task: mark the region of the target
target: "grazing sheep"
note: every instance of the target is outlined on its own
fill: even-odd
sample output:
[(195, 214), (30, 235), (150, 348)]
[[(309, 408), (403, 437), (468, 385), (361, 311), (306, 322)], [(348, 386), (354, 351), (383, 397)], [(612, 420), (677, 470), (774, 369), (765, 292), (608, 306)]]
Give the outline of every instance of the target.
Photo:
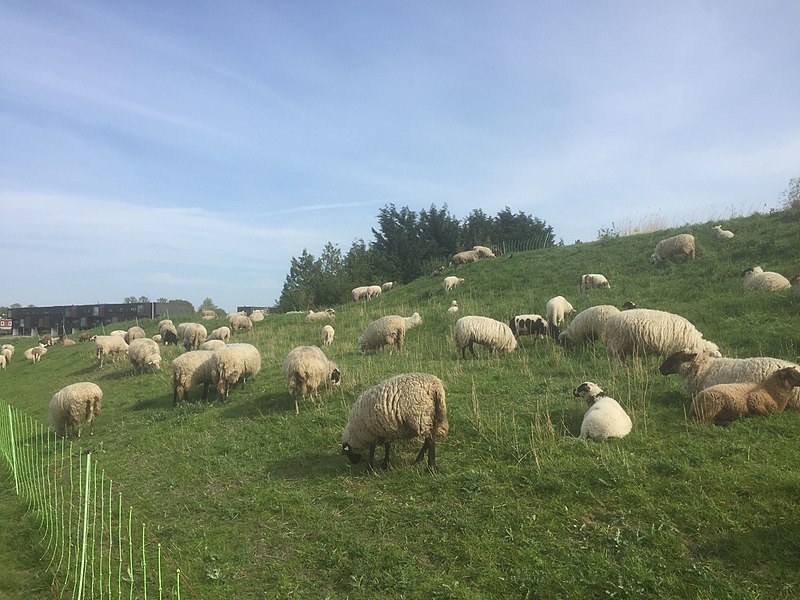
[(735, 236), (732, 231), (722, 229), (722, 225), (715, 225), (712, 229), (714, 230), (716, 235), (717, 239), (722, 240), (729, 239)]
[(201, 345), (200, 350), (209, 350), (213, 351), (218, 350), (224, 347), (227, 344), (223, 341), (218, 339), (211, 339), (213, 340), (208, 340)]
[(449, 263), (456, 268), (460, 265), (465, 265), (473, 263), (479, 260), (480, 256), (478, 252), (474, 250), (467, 250), (454, 254)]
[(449, 429), (444, 386), (440, 379), (428, 373), (407, 373), (390, 378), (363, 392), (357, 399), (350, 410), (347, 423), (342, 433), (342, 452), (354, 464), (359, 464), (363, 450), (369, 450), (368, 469), (373, 470), (376, 445), (384, 445), (383, 470), (389, 467), (390, 443), (395, 440), (406, 440), (421, 437), (425, 440), (413, 464), (420, 462), (427, 451), (427, 464), (429, 469), (435, 469), (435, 436), (446, 437)]
[(335, 331), (333, 327), (329, 325), (324, 325), (321, 330), (322, 343), (327, 346), (332, 344), (334, 340), (335, 335)]
[(372, 286), (368, 286), (368, 299), (371, 299), (380, 296), (382, 292), (381, 286), (377, 285), (370, 285)]
[(187, 323), (182, 325), (186, 325), (182, 334), (182, 340), (185, 350), (197, 350), (206, 341), (207, 335), (207, 330), (202, 324), (196, 323)]
[(386, 282), (381, 285), (381, 288), (382, 292), (386, 292), (396, 287), (397, 283), (396, 281), (389, 281), (391, 282)]
[(619, 312), (608, 317), (606, 324), (606, 344), (608, 356), (614, 364), (622, 362), (629, 356), (638, 356), (653, 355), (668, 356), (681, 349), (692, 351), (707, 351), (720, 356), (717, 345), (703, 338), (702, 333), (697, 330), (693, 324), (683, 317), (667, 312), (649, 309), (636, 309)]
[(79, 342), (83, 342), (90, 341), (94, 334), (92, 332), (88, 331), (83, 331), (79, 336)]
[(5, 369), (6, 367), (7, 362), (6, 355), (1, 353), (0, 354), (0, 369)]
[(477, 245), (472, 248), (473, 251), (477, 252), (480, 258), (495, 258), (496, 256), (493, 250), (487, 247)]
[(524, 315), (517, 315), (511, 318), (509, 322), (509, 326), (514, 334), (518, 337), (525, 335), (537, 335), (539, 339), (543, 339), (550, 329), (548, 321), (542, 316), (538, 314), (526, 314)]
[(148, 338), (137, 338), (130, 343), (127, 350), (128, 357), (132, 364), (134, 373), (146, 371), (146, 369), (157, 370), (161, 370), (161, 358), (159, 346), (156, 342)]
[(446, 292), (457, 286), (464, 283), (464, 279), (453, 276), (449, 276), (444, 278), (444, 288)]
[(362, 299), (366, 300), (370, 299), (369, 292), (369, 286), (359, 286), (351, 290), (351, 294), (354, 300), (357, 301)]
[(592, 288), (609, 289), (610, 285), (606, 277), (601, 274), (584, 274), (579, 279), (579, 290), (581, 294), (585, 293), (588, 289)]
[[(777, 370), (788, 367), (800, 368), (798, 364), (772, 357), (720, 358), (706, 353), (681, 350), (669, 356), (662, 364), (659, 370), (662, 375), (678, 374), (681, 378), (687, 395), (691, 398), (704, 389), (718, 384), (756, 382), (760, 382)], [(800, 390), (795, 390), (789, 403), (792, 408), (800, 409)]]
[(664, 261), (676, 256), (683, 255), (686, 262), (694, 260), (695, 256), (695, 240), (693, 235), (683, 233), (659, 241), (655, 247), (654, 251), (650, 258), (652, 264), (657, 265)]
[(693, 398), (689, 415), (696, 421), (710, 421), (717, 425), (726, 425), (740, 417), (756, 415), (765, 416), (772, 413), (781, 412), (785, 409), (794, 389), (800, 385), (800, 371), (794, 367), (785, 367), (774, 372), (760, 382), (719, 384), (704, 389)]
[(421, 316), (416, 312), (410, 317), (404, 317), (397, 315), (384, 316), (370, 323), (359, 338), (359, 349), (362, 354), (371, 354), (387, 345), (397, 347), (398, 351), (402, 352), (406, 331), (422, 322)]
[(173, 406), (177, 404), (178, 400), (187, 401), (189, 390), (202, 383), (203, 385), (202, 400), (208, 399), (208, 386), (212, 383), (212, 373), (214, 365), (213, 358), (216, 352), (207, 350), (193, 350), (185, 353), (172, 360), (172, 374)]
[(161, 334), (156, 334), (152, 336), (151, 339), (157, 343), (162, 343), (163, 339)]
[(67, 437), (72, 429), (77, 428), (77, 437), (81, 436), (84, 425), (90, 425), (90, 435), (94, 420), (101, 412), (103, 393), (99, 386), (91, 382), (79, 382), (64, 387), (52, 396), (49, 407), (48, 424), (55, 432), (63, 437)]
[(455, 315), (458, 311), (459, 309), (458, 304), (456, 300), (451, 301), (451, 305), (448, 309), (448, 313), (452, 315)]
[(454, 339), (457, 349), (461, 351), (462, 358), (466, 358), (465, 351), (468, 347), (473, 357), (477, 358), (473, 347), (475, 343), (488, 347), (490, 353), (497, 352), (501, 354), (509, 353), (515, 350), (517, 346), (517, 340), (510, 327), (506, 324), (488, 317), (478, 316), (465, 316), (457, 320), (454, 330)]
[(177, 330), (171, 321), (161, 324), (159, 327), (159, 333), (165, 346), (170, 345), (177, 345), (178, 341), (178, 335)]
[(566, 316), (576, 311), (571, 304), (562, 296), (556, 296), (548, 301), (546, 305), (547, 321), (556, 326), (560, 326)]
[(170, 319), (164, 319), (160, 321), (157, 326), (160, 331), (161, 327), (167, 324), (173, 325), (173, 321)]
[(434, 277), (439, 276), (444, 272), (445, 268), (444, 266), (439, 266), (432, 271), (430, 275)]
[(244, 315), (234, 315), (229, 317), (229, 327), (232, 333), (240, 331), (249, 331), (253, 328), (253, 323), (251, 319)]
[(585, 398), (589, 407), (584, 416), (581, 427), (579, 439), (591, 439), (599, 441), (603, 441), (609, 438), (623, 438), (632, 430), (632, 423), (630, 418), (618, 402), (606, 394), (599, 386), (592, 382), (584, 382), (573, 390), (573, 396)]
[(11, 344), (2, 344), (4, 345), (0, 346), (0, 350), (10, 350), (13, 356), (13, 354), (15, 350), (15, 347)]
[(209, 321), (210, 320), (214, 320), (216, 317), (216, 315), (201, 315), (201, 320), (205, 320)]
[(222, 340), (225, 344), (229, 342), (231, 335), (231, 328), (223, 326), (219, 328), (215, 329), (207, 336), (207, 340)]
[(227, 345), (214, 353), (212, 373), (212, 382), (216, 384), (220, 398), (224, 401), (228, 401), (230, 388), (240, 381), (245, 388), (247, 379), (253, 377), (259, 373), (261, 366), (261, 356), (259, 351), (255, 346), (245, 343), (237, 343)]
[(789, 280), (782, 275), (776, 272), (765, 271), (759, 266), (754, 266), (742, 271), (741, 276), (743, 280), (743, 290), (775, 291), (791, 287)]
[(47, 353), (47, 348), (43, 345), (40, 345), (27, 349), (24, 351), (23, 355), (26, 359), (30, 360), (34, 363), (38, 363), (43, 355)]
[(11, 359), (13, 355), (13, 350), (8, 348), (3, 347), (0, 351), (0, 356), (2, 356), (5, 362), (5, 364), (9, 364), (11, 363)]
[(108, 335), (124, 337), (128, 331), (124, 330), (112, 330)]
[(313, 310), (309, 309), (308, 313), (305, 318), (305, 323), (310, 323), (325, 320), (331, 319), (335, 319), (335, 309), (329, 308), (324, 311), (314, 312)]
[(259, 309), (254, 309), (250, 315), (250, 318), (253, 323), (263, 321), (265, 317), (263, 310)]
[(100, 367), (102, 368), (106, 358), (110, 357), (114, 363), (120, 354), (127, 353), (128, 345), (124, 340), (122, 336), (116, 335), (99, 335), (95, 336), (96, 356), (100, 361)]
[(50, 334), (46, 334), (40, 338), (38, 342), (39, 345), (46, 346), (53, 346), (55, 343), (53, 336)]
[(299, 398), (311, 397), (312, 401), (317, 390), (321, 385), (339, 385), (341, 378), (341, 374), (335, 362), (328, 359), (320, 348), (316, 346), (300, 346), (291, 350), (284, 361), (282, 367), (282, 373), (286, 380), (288, 390), (295, 403), (296, 414), (299, 414)]
[(139, 339), (147, 337), (144, 329), (138, 326), (130, 327), (123, 337), (126, 343), (130, 344), (132, 340)]
[(582, 346), (586, 341), (605, 340), (606, 323), (609, 317), (620, 312), (614, 305), (599, 305), (583, 310), (574, 317), (567, 329), (559, 334), (558, 341), (566, 348), (570, 349)]

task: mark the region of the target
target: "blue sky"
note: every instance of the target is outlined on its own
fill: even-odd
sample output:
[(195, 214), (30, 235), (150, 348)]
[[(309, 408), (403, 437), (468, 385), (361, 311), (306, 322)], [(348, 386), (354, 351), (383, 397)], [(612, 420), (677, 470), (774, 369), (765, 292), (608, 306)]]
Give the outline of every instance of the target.
[(464, 219), (474, 207), (493, 215), (507, 206), (545, 220), (566, 243), (595, 240), (599, 228), (635, 226), (654, 220), (670, 225), (711, 220), (777, 207), (790, 179), (800, 175), (799, 2), (767, 1), (399, 2), (88, 2), (0, 2), (0, 248), (7, 268), (0, 290), (0, 305), (119, 302), (129, 295), (188, 299), (197, 306), (208, 295), (223, 308), (276, 301), (294, 255), (319, 253), (328, 240), (346, 252), (356, 237), (370, 241), (378, 210), (389, 202), (415, 210), (447, 204), (450, 214)]

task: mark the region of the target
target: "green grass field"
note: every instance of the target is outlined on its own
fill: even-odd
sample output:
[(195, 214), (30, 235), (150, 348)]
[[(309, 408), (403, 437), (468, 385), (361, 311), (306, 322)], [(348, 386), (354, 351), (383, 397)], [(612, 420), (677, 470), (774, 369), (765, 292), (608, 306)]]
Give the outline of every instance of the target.
[[(169, 363), (179, 350), (163, 347), (166, 368), (161, 373), (133, 376), (127, 361), (98, 369), (91, 343), (52, 348), (36, 366), (21, 358), (31, 339), (17, 339), (14, 361), (1, 375), (0, 397), (45, 423), (50, 395), (68, 383), (94, 380), (104, 391), (104, 406), (93, 435), (80, 440), (131, 503), (200, 597), (209, 599), (286, 598), (796, 598), (800, 593), (800, 467), (800, 415), (797, 411), (739, 421), (725, 429), (686, 421), (687, 399), (677, 376), (661, 377), (655, 356), (612, 373), (602, 342), (570, 355), (550, 341), (527, 339), (510, 357), (461, 360), (452, 343), (451, 299), (458, 299), (461, 315), (484, 315), (507, 321), (513, 314), (545, 311), (546, 300), (561, 293), (580, 311), (592, 305), (627, 302), (684, 315), (728, 356), (770, 355), (798, 362), (800, 355), (800, 302), (789, 290), (768, 294), (742, 292), (739, 272), (755, 264), (791, 277), (800, 269), (800, 222), (789, 212), (724, 220), (737, 237), (717, 242), (708, 223), (635, 236), (503, 256), (457, 269), (466, 282), (445, 295), (441, 278), (424, 278), (386, 293), (379, 300), (336, 306), (336, 341), (325, 352), (342, 367), (343, 384), (296, 414), (279, 369), (285, 356), (296, 345), (319, 344), (321, 324), (305, 325), (302, 315), (270, 315), (251, 332), (234, 339), (255, 344), (262, 353), (262, 372), (244, 388), (233, 389), (230, 402), (172, 406)], [(397, 373), (427, 371), (444, 380), (451, 435), (437, 445), (437, 473), (411, 465), (420, 442), (396, 444), (393, 469), (366, 475), (363, 464), (351, 466), (340, 453), (340, 437), (351, 404), (361, 391)], [(602, 443), (575, 441), (585, 408), (570, 391), (586, 379), (597, 382), (626, 408), (635, 426), (628, 438)], [(356, 340), (370, 321), (386, 314), (408, 314), (419, 311), (424, 323), (408, 332), (404, 353), (360, 356)], [(41, 597), (42, 580), (36, 552), (21, 553), (5, 541), (0, 544), (0, 564), (13, 554), (16, 566), (2, 576), (30, 593), (8, 597)], [(697, 261), (654, 267), (647, 261), (657, 240), (684, 231), (695, 234), (698, 246)], [(577, 276), (592, 271), (606, 274), (612, 288), (578, 295)], [(14, 512), (4, 466), (0, 509)], [(155, 334), (155, 322), (143, 321), (147, 334)], [(206, 322), (209, 331), (225, 322)]]

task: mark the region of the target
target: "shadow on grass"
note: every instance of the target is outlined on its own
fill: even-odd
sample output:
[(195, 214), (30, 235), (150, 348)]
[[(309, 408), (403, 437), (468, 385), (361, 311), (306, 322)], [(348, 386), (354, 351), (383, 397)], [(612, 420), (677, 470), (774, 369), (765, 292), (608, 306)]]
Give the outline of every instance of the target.
[(740, 572), (770, 571), (765, 567), (769, 565), (786, 573), (796, 573), (800, 568), (800, 524), (781, 523), (757, 528), (747, 531), (737, 531), (715, 537), (702, 546), (705, 556), (712, 555), (722, 560), (733, 569)]
[(232, 395), (221, 414), (225, 418), (235, 419), (260, 417), (266, 414), (285, 413), (294, 413), (294, 405), (293, 401), (287, 392), (276, 392), (251, 400), (237, 402), (236, 398)]

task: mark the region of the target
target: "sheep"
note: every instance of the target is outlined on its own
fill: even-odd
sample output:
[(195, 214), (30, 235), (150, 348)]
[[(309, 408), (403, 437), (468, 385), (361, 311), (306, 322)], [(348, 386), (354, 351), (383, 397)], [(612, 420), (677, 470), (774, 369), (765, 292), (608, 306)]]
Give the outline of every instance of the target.
[(163, 340), (162, 335), (160, 334), (156, 334), (152, 336), (151, 339), (157, 343), (161, 344)]
[(765, 291), (774, 291), (784, 289), (791, 287), (789, 280), (779, 273), (769, 271), (765, 271), (759, 266), (753, 266), (742, 271), (741, 276), (743, 280), (743, 289), (746, 291), (752, 290)]
[[(704, 389), (717, 384), (759, 382), (774, 372), (782, 368), (793, 367), (800, 369), (800, 365), (781, 359), (769, 357), (729, 358), (719, 358), (706, 353), (681, 350), (669, 356), (661, 365), (659, 370), (662, 375), (678, 374), (681, 378), (687, 395), (691, 398)], [(790, 407), (800, 409), (800, 390), (795, 390), (790, 401)]]
[(785, 409), (794, 389), (800, 385), (800, 371), (794, 367), (784, 367), (772, 373), (761, 382), (731, 383), (714, 385), (703, 390), (693, 397), (689, 415), (693, 420), (711, 422), (717, 425), (726, 425), (740, 417), (756, 415), (766, 416), (772, 413), (781, 412)]
[(75, 341), (69, 338), (64, 335), (63, 335), (58, 338), (57, 337), (56, 343), (60, 345), (67, 346), (77, 345)]
[(55, 342), (53, 336), (50, 334), (46, 334), (40, 338), (38, 342), (39, 345), (46, 346), (53, 346)]
[(456, 268), (460, 265), (465, 265), (473, 263), (479, 260), (480, 256), (478, 252), (474, 250), (467, 250), (454, 254), (449, 263)]
[(232, 317), (237, 316), (247, 316), (246, 312), (242, 310), (242, 311), (227, 313), (226, 318), (230, 320)]
[(707, 351), (721, 357), (717, 345), (703, 338), (702, 333), (697, 330), (693, 324), (683, 317), (668, 312), (650, 309), (636, 309), (619, 312), (608, 317), (606, 324), (606, 344), (608, 356), (614, 364), (622, 362), (628, 356), (635, 356), (655, 355), (666, 356), (685, 348), (691, 351)]
[(222, 340), (225, 344), (229, 342), (231, 335), (231, 328), (224, 326), (219, 328), (215, 329), (207, 336), (207, 340)]
[(0, 353), (0, 369), (5, 369), (6, 367), (7, 362), (5, 354)]
[(47, 347), (43, 345), (37, 345), (37, 346), (27, 349), (24, 351), (23, 355), (26, 359), (30, 360), (34, 363), (38, 363), (43, 355), (47, 353)]
[(321, 330), (322, 343), (327, 346), (332, 344), (334, 340), (335, 335), (335, 331), (333, 327), (329, 325), (324, 325)]
[(263, 321), (265, 317), (263, 310), (259, 309), (254, 309), (250, 315), (250, 318), (253, 323)]
[(445, 268), (444, 266), (440, 266), (436, 268), (431, 272), (431, 276), (434, 277), (439, 276), (444, 272)]
[(201, 319), (211, 320), (217, 318), (216, 311), (209, 309), (201, 309), (200, 311)]
[(142, 372), (146, 369), (161, 370), (161, 358), (159, 346), (156, 342), (148, 338), (138, 338), (131, 341), (128, 347), (127, 352), (128, 357), (132, 364), (134, 373), (138, 372)]
[(396, 281), (389, 281), (391, 282), (386, 282), (381, 285), (381, 288), (382, 292), (386, 292), (396, 287), (397, 283)]
[(208, 340), (201, 345), (200, 350), (210, 350), (214, 351), (225, 347), (226, 343), (224, 341), (217, 339), (211, 339), (213, 340)]
[(82, 343), (83, 342), (90, 341), (94, 334), (92, 332), (88, 331), (84, 331), (79, 335), (79, 339), (78, 341)]
[(448, 291), (459, 285), (464, 283), (464, 278), (460, 278), (453, 276), (449, 276), (444, 278), (444, 290)]
[(466, 358), (465, 351), (468, 347), (473, 357), (477, 358), (473, 347), (475, 343), (489, 347), (489, 352), (497, 352), (501, 354), (513, 352), (517, 346), (517, 339), (509, 326), (501, 322), (488, 317), (478, 316), (465, 316), (457, 320), (454, 330), (454, 339), (457, 349), (461, 351), (462, 358)]
[(77, 428), (77, 437), (80, 437), (84, 426), (89, 425), (91, 435), (94, 420), (101, 413), (103, 394), (102, 389), (93, 382), (79, 382), (64, 387), (53, 395), (50, 402), (48, 420), (49, 426), (59, 435), (66, 438), (72, 429)]
[(476, 252), (480, 258), (495, 258), (496, 256), (494, 252), (490, 248), (483, 246), (475, 245), (477, 246), (473, 246), (472, 250)]
[(523, 315), (517, 315), (511, 318), (509, 322), (509, 326), (515, 336), (519, 337), (525, 335), (537, 335), (539, 339), (543, 339), (550, 329), (549, 321), (539, 314), (525, 314)]
[(13, 355), (13, 350), (4, 347), (0, 352), (0, 356), (2, 356), (5, 364), (7, 365), (11, 363), (11, 359)]
[(608, 289), (610, 288), (610, 284), (605, 276), (601, 274), (584, 274), (579, 279), (579, 291), (581, 295), (591, 288)]
[(397, 315), (384, 316), (370, 323), (359, 338), (359, 349), (362, 354), (371, 354), (387, 345), (397, 347), (398, 351), (402, 351), (406, 331), (422, 322), (421, 316), (416, 312), (410, 317), (404, 317)]
[(450, 307), (449, 307), (447, 311), (450, 315), (454, 315), (458, 312), (459, 308), (458, 304), (456, 300), (453, 300)]
[(202, 400), (208, 399), (208, 386), (212, 383), (212, 373), (214, 365), (213, 358), (216, 352), (208, 350), (193, 350), (179, 356), (172, 361), (172, 372), (173, 406), (177, 404), (178, 400), (187, 401), (189, 390), (202, 383), (203, 385)]
[(173, 325), (173, 321), (170, 319), (164, 319), (160, 321), (157, 326), (160, 331), (161, 327), (167, 324)]
[(177, 329), (175, 327), (171, 322), (161, 325), (159, 329), (159, 333), (165, 346), (170, 345), (177, 345), (178, 339)]
[(695, 240), (693, 235), (684, 233), (673, 236), (659, 241), (656, 245), (654, 251), (651, 255), (650, 260), (653, 265), (657, 265), (675, 256), (683, 255), (685, 258), (685, 262), (693, 261), (695, 257)]
[(244, 315), (234, 315), (229, 318), (229, 326), (232, 334), (239, 331), (249, 331), (253, 328), (253, 323), (251, 319)]
[(716, 225), (711, 229), (715, 232), (717, 239), (722, 240), (729, 239), (735, 236), (732, 231), (722, 229), (722, 225)]
[(546, 307), (547, 321), (551, 324), (558, 326), (563, 322), (565, 316), (575, 312), (574, 307), (562, 296), (556, 296), (547, 302)]
[(184, 348), (188, 351), (191, 350), (197, 350), (206, 341), (207, 335), (207, 330), (202, 324), (196, 323), (187, 323), (183, 331), (183, 335), (182, 339)]
[(126, 335), (127, 331), (128, 330), (112, 330), (108, 335), (124, 337)]
[(328, 359), (320, 348), (316, 346), (300, 346), (291, 350), (284, 361), (282, 367), (282, 373), (286, 380), (288, 390), (295, 403), (296, 414), (299, 414), (299, 398), (309, 396), (313, 399), (318, 388), (322, 385), (328, 385), (339, 386), (341, 379), (341, 374), (336, 363)]
[(126, 343), (130, 344), (134, 339), (139, 339), (147, 337), (144, 329), (138, 326), (133, 326), (127, 330), (123, 337)]
[(583, 310), (574, 317), (567, 329), (560, 333), (558, 337), (558, 342), (566, 348), (574, 348), (582, 346), (585, 341), (605, 340), (606, 323), (609, 317), (620, 312), (614, 305), (599, 305)]
[(207, 320), (207, 321), (216, 319), (216, 315), (215, 314), (213, 315), (201, 315), (201, 320)]
[(123, 353), (127, 353), (128, 345), (124, 340), (122, 336), (114, 335), (101, 335), (95, 336), (96, 356), (100, 361), (100, 367), (102, 368), (107, 357), (111, 357), (112, 362), (116, 362), (118, 355)]
[(9, 350), (13, 356), (13, 354), (15, 350), (15, 347), (11, 344), (2, 344), (4, 345), (0, 346), (0, 350)]
[(212, 373), (212, 382), (216, 384), (219, 395), (223, 402), (228, 400), (231, 387), (241, 381), (244, 388), (248, 378), (253, 377), (259, 373), (261, 366), (261, 356), (259, 351), (255, 346), (245, 343), (237, 343), (227, 345), (214, 353)]
[(354, 464), (360, 463), (362, 451), (369, 449), (368, 469), (373, 470), (375, 450), (378, 443), (384, 446), (382, 468), (387, 469), (389, 465), (390, 445), (392, 441), (413, 439), (421, 436), (424, 442), (413, 464), (420, 462), (427, 451), (427, 465), (429, 470), (435, 469), (435, 437), (447, 437), (449, 427), (444, 386), (440, 379), (429, 373), (407, 373), (392, 377), (363, 392), (352, 406), (342, 436), (342, 453)]
[(603, 441), (609, 438), (623, 438), (632, 430), (632, 423), (630, 418), (618, 402), (609, 396), (595, 383), (586, 381), (573, 390), (573, 397), (583, 397), (587, 402), (589, 407), (584, 416), (581, 426), (579, 439), (590, 439), (598, 441)]
[(357, 301), (362, 299), (369, 300), (369, 286), (359, 286), (351, 290), (351, 294), (354, 300)]
[(368, 287), (367, 295), (368, 293), (367, 299), (370, 300), (381, 295), (382, 291), (381, 286), (376, 285), (372, 285)]
[(331, 319), (335, 319), (335, 309), (329, 308), (324, 311), (314, 312), (313, 310), (309, 309), (308, 313), (305, 318), (305, 323), (310, 323), (325, 320)]

